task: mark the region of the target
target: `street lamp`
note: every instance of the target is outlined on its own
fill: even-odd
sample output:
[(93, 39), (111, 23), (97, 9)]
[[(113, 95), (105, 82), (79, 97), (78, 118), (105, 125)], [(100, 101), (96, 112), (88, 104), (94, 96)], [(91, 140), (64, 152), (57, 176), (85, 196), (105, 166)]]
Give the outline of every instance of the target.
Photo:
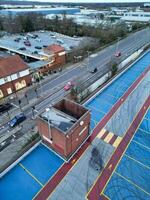
[(49, 120), (48, 112), (50, 111), (50, 108), (46, 108), (46, 115), (48, 122), (48, 127), (49, 137), (52, 142), (52, 137), (50, 123), (51, 125), (51, 120)]
[(120, 37), (117, 38), (117, 43), (115, 53), (119, 52), (118, 51), (118, 49)]
[(90, 53), (92, 52), (88, 51), (87, 52), (88, 56), (87, 67), (87, 72), (89, 70), (90, 60)]

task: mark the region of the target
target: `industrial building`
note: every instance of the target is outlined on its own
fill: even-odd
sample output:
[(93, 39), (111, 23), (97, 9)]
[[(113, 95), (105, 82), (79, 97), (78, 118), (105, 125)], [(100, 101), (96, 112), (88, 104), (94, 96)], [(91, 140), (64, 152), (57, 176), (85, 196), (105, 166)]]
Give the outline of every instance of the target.
[(54, 150), (59, 154), (66, 159), (69, 159), (72, 154), (79, 148), (89, 135), (90, 133), (90, 111), (84, 107), (79, 104), (78, 104), (67, 99), (64, 99), (52, 106), (47, 107), (46, 111), (39, 115), (38, 119), (37, 117), (37, 122), (39, 133), (44, 141)]
[(30, 85), (31, 83), (31, 79), (28, 65), (17, 55), (13, 55), (15, 56), (4, 57), (6, 58), (0, 58), (0, 98), (2, 98), (11, 94), (14, 92), (26, 87)]
[(148, 12), (127, 12), (125, 13), (124, 14), (124, 15), (121, 19), (125, 21), (138, 22), (150, 22), (150, 13)]
[(74, 14), (81, 11), (80, 10), (79, 8), (75, 8), (61, 7), (58, 7), (54, 8), (35, 8), (19, 9), (5, 9), (0, 11), (0, 15), (2, 16), (3, 15), (12, 15), (10, 16), (22, 15), (31, 13), (35, 13), (44, 15), (51, 14)]

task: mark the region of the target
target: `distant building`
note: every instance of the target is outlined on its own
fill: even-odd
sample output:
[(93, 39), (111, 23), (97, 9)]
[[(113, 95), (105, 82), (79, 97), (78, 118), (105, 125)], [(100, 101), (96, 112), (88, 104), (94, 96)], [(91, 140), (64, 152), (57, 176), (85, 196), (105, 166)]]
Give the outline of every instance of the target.
[(0, 10), (0, 15), (13, 15), (11, 16), (22, 15), (32, 13), (43, 14), (41, 15), (54, 14), (74, 14), (81, 11), (80, 10), (79, 8), (75, 8), (61, 7), (58, 7), (54, 8), (35, 8), (19, 9), (8, 9)]
[(37, 122), (39, 132), (42, 138), (49, 146), (66, 159), (70, 159), (68, 158), (82, 145), (89, 135), (90, 125), (90, 111), (88, 110), (84, 107), (76, 103), (66, 99), (64, 99), (52, 106), (53, 107), (48, 107), (45, 112), (44, 112), (38, 117)]
[(0, 58), (0, 98), (2, 98), (13, 93), (14, 92), (26, 87), (30, 85), (31, 84), (31, 80), (28, 65), (17, 55), (13, 55), (15, 56), (11, 56), (4, 58)]
[(126, 13), (125, 13), (123, 17), (121, 19), (125, 21), (138, 22), (150, 22), (150, 13), (148, 12), (128, 12)]

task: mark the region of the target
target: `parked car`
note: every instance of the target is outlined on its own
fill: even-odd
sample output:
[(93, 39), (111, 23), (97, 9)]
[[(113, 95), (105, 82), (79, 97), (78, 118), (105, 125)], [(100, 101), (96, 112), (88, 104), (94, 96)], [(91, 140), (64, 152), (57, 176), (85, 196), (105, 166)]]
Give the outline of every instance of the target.
[(71, 81), (67, 82), (67, 83), (64, 87), (65, 92), (66, 91), (70, 90), (73, 85), (74, 87), (74, 83)]
[(24, 41), (24, 44), (27, 46), (31, 46), (31, 43), (28, 41)]
[(43, 48), (39, 46), (35, 46), (35, 49), (41, 49)]
[(25, 120), (26, 120), (26, 116), (22, 113), (18, 115), (17, 115), (13, 118), (10, 120), (9, 125), (11, 128), (12, 128), (18, 125)]
[(121, 56), (121, 52), (119, 51), (115, 53), (115, 57), (120, 57)]
[(0, 113), (6, 112), (7, 111), (11, 109), (12, 108), (12, 104), (8, 103), (4, 103), (6, 104), (1, 104), (0, 107)]
[(15, 38), (14, 41), (16, 42), (18, 42), (22, 39), (20, 38)]
[(25, 47), (21, 47), (19, 48), (18, 49), (18, 50), (22, 50), (23, 51), (27, 49)]

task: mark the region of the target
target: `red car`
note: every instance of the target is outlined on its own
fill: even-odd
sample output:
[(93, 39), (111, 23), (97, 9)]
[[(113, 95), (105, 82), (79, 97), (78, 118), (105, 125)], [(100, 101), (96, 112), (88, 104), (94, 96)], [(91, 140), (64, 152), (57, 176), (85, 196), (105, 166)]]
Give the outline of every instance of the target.
[(121, 56), (121, 52), (119, 51), (115, 53), (115, 57), (120, 57)]
[(69, 81), (64, 87), (65, 92), (66, 91), (70, 90), (73, 85), (74, 85), (73, 82)]

